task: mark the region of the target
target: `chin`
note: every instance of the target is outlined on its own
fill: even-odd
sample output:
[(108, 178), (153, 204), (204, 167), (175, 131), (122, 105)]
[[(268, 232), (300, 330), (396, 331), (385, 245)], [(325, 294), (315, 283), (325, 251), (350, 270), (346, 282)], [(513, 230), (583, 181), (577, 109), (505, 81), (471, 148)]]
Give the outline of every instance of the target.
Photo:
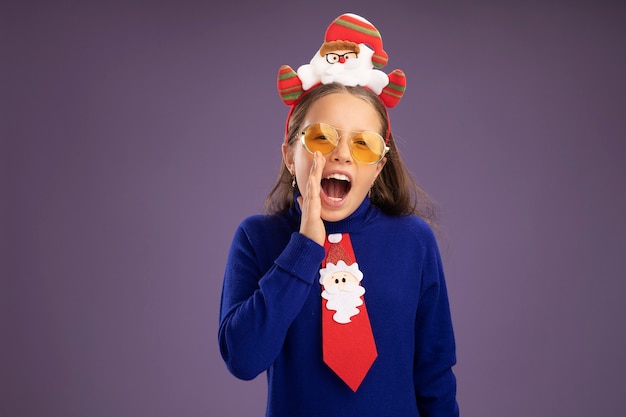
[(336, 222), (344, 219), (354, 212), (354, 209), (348, 209), (344, 208), (340, 209), (326, 209), (322, 208), (321, 214), (321, 218), (325, 221), (330, 222)]

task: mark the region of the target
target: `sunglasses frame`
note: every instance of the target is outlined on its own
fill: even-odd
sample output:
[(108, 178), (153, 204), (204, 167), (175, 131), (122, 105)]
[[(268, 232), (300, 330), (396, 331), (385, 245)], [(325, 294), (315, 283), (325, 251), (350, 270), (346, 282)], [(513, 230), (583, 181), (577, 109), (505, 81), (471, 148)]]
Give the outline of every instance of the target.
[[(390, 150), (389, 145), (388, 147), (385, 140), (379, 133), (372, 131), (352, 131), (349, 137), (350, 141), (349, 147), (351, 155), (357, 160), (362, 163), (374, 165), (380, 162)], [(354, 153), (353, 146), (354, 142), (352, 140), (355, 136), (364, 133), (368, 133), (373, 134), (380, 138), (383, 145), (383, 152), (377, 160), (372, 162), (363, 161)], [(306, 144), (305, 136), (308, 129), (315, 125), (325, 126), (331, 129), (336, 133), (337, 141), (332, 149), (322, 155), (326, 155), (329, 154), (335, 150), (339, 144), (341, 136), (338, 132), (342, 129), (338, 129), (333, 126), (326, 123), (315, 123), (305, 127), (300, 133), (301, 142), (306, 151), (311, 154), (315, 154), (308, 147)]]

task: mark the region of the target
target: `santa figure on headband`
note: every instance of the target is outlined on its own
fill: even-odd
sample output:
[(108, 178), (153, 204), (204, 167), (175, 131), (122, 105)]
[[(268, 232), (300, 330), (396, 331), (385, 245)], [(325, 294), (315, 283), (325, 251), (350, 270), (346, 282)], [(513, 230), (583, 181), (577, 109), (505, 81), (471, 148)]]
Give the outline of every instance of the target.
[(358, 16), (351, 14), (346, 14), (335, 20), (327, 29), (324, 42), (319, 50), (309, 63), (298, 68), (297, 74), (302, 82), (303, 89), (307, 90), (320, 82), (324, 84), (337, 82), (350, 86), (367, 86), (377, 94), (381, 93), (383, 89), (389, 82), (389, 77), (383, 72), (374, 68), (376, 62), (381, 68), (387, 61), (387, 55), (382, 46), (380, 35), (368, 21)]
[(388, 74), (378, 69), (384, 66), (388, 60), (388, 55), (384, 50), (380, 33), (370, 22), (360, 16), (348, 13), (340, 16), (332, 22), (326, 31), (323, 44), (313, 57), (309, 64), (301, 65), (296, 72), (289, 65), (284, 65), (280, 68), (278, 78), (278, 87), (282, 100), (288, 105), (294, 105), (303, 93), (319, 84), (327, 84), (335, 82), (350, 86), (361, 86), (369, 88), (378, 95), (387, 107), (394, 107), (403, 96), (406, 85), (405, 73), (397, 69)]

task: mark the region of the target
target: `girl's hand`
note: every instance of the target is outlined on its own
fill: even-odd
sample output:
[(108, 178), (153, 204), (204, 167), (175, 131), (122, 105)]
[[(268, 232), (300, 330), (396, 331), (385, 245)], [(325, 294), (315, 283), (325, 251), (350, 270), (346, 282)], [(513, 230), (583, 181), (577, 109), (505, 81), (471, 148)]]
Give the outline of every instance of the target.
[(325, 241), (326, 235), (325, 227), (321, 218), (321, 181), (323, 169), (326, 161), (320, 152), (315, 152), (313, 156), (313, 162), (307, 183), (306, 188), (298, 200), (302, 213), (302, 217), (300, 227), (300, 233), (323, 246)]

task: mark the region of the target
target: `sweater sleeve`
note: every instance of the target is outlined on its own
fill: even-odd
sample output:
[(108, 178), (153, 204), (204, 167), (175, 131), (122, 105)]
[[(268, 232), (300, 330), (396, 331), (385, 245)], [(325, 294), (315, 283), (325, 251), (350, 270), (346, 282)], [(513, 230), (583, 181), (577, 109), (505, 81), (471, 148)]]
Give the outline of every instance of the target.
[(414, 369), (414, 377), (417, 402), (420, 416), (429, 417), (458, 417), (459, 413), (458, 405), (456, 401), (456, 379), (451, 367), (456, 363), (455, 344), (447, 290), (440, 255), (433, 235), (425, 249), (425, 260), (422, 272), (422, 285), (415, 325), (416, 343), (416, 355)]
[[(235, 234), (228, 258), (225, 272), (220, 309), (219, 342), (221, 354), (230, 372), (239, 379), (252, 379), (265, 370), (274, 362), (282, 347), (289, 327), (301, 309), (318, 275), (319, 267), (324, 255), (323, 247), (298, 233), (291, 234), (289, 241), (276, 259), (265, 262), (259, 258), (268, 255), (267, 247), (259, 247), (260, 241), (255, 244), (249, 231), (240, 226)], [(266, 236), (262, 245), (272, 245), (276, 240), (271, 236)]]

